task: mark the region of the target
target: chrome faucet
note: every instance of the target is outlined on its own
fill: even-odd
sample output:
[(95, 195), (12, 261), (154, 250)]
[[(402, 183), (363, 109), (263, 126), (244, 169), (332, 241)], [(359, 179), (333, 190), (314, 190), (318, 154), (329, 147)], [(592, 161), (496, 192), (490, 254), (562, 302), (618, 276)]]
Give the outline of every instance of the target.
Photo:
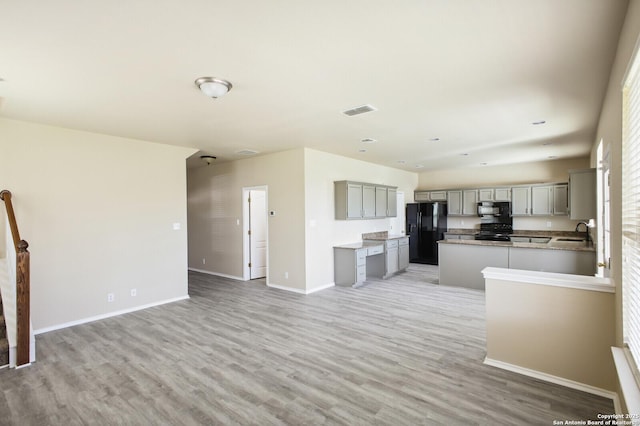
[(579, 229), (580, 225), (584, 225), (585, 229), (586, 243), (588, 244), (590, 240), (589, 227), (588, 223), (586, 222), (580, 222), (576, 225), (575, 232), (580, 232)]

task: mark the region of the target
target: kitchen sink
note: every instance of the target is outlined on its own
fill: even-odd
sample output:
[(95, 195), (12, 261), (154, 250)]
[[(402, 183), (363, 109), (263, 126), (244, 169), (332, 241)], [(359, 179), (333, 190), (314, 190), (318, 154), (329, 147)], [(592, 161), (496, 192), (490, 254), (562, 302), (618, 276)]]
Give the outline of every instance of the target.
[(585, 242), (585, 240), (584, 239), (572, 238), (557, 238), (556, 241), (561, 242)]

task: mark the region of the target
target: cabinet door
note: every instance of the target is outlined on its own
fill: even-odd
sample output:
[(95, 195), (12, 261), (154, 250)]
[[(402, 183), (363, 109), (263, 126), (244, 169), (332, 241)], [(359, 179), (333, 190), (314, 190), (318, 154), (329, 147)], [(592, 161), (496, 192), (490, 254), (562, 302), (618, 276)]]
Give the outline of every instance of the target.
[(456, 190), (454, 191), (448, 191), (447, 194), (448, 205), (447, 206), (448, 216), (457, 216), (462, 215), (462, 190)]
[(484, 189), (479, 189), (478, 192), (478, 201), (494, 201), (494, 189), (490, 188), (486, 188)]
[(531, 191), (532, 207), (531, 206), (532, 215), (548, 216), (552, 214), (553, 210), (553, 186), (534, 186)]
[(375, 187), (375, 217), (379, 218), (387, 216), (387, 187)]
[(477, 212), (478, 192), (477, 190), (463, 190), (463, 210), (462, 214), (468, 216), (477, 216)]
[(399, 265), (399, 256), (398, 258), (399, 252), (397, 245), (396, 247), (390, 248), (387, 249), (386, 257), (387, 273), (385, 274), (389, 275), (394, 273), (398, 271)]
[(447, 201), (447, 191), (431, 191), (430, 194), (430, 200), (433, 201)]
[(349, 183), (347, 189), (347, 218), (350, 219), (361, 218), (362, 216), (363, 199), (362, 198), (362, 185)]
[(362, 206), (363, 212), (362, 216), (365, 218), (372, 218), (376, 216), (376, 187), (372, 185), (362, 185)]
[(495, 188), (494, 193), (495, 202), (496, 201), (511, 201), (511, 188)]
[(398, 249), (399, 250), (398, 255), (399, 259), (398, 261), (399, 265), (399, 269), (402, 270), (406, 269), (409, 265), (409, 246), (410, 245), (406, 244), (404, 245), (400, 245)]
[(387, 188), (387, 217), (396, 217), (397, 215), (397, 190), (394, 188)]
[(553, 215), (568, 215), (568, 184), (560, 184), (558, 185), (554, 185), (553, 190)]
[(530, 214), (531, 187), (514, 187), (511, 189), (512, 203), (512, 216), (524, 216)]
[(569, 191), (570, 215), (570, 219), (579, 220), (586, 220), (597, 217), (597, 184), (596, 169), (586, 169), (584, 170), (570, 170)]
[(430, 193), (426, 191), (415, 191), (414, 194), (414, 201), (416, 202), (425, 201), (429, 201), (430, 199)]

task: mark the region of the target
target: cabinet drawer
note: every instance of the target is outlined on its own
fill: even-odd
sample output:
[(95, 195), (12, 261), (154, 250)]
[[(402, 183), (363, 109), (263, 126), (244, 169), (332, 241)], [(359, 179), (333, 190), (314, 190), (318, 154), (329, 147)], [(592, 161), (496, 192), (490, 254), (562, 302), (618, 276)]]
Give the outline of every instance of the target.
[(398, 240), (398, 246), (405, 246), (409, 244), (409, 238), (402, 238)]
[(361, 266), (357, 266), (356, 278), (356, 282), (362, 282), (366, 280), (366, 265), (359, 265)]
[(378, 246), (369, 247), (367, 250), (367, 256), (370, 256), (379, 254), (383, 253), (384, 249), (382, 245)]
[(390, 240), (386, 241), (386, 246), (387, 250), (393, 248), (397, 248), (398, 246), (398, 240)]
[(360, 266), (361, 265), (365, 265), (366, 263), (367, 249), (360, 249), (356, 251), (356, 265)]

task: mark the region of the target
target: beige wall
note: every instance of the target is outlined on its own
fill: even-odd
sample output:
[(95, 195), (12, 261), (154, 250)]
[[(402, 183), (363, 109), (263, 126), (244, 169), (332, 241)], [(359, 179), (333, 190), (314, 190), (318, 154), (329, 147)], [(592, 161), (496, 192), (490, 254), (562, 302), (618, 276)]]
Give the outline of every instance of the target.
[(395, 232), (390, 227), (392, 219), (352, 220), (335, 220), (334, 199), (334, 181), (350, 180), (398, 187), (405, 195), (405, 202), (413, 202), (413, 192), (417, 186), (418, 180), (417, 174), (305, 148), (305, 173), (306, 249), (307, 289), (311, 290), (334, 283), (333, 268), (333, 246), (360, 241), (362, 233), (381, 231)]
[[(622, 155), (621, 151), (622, 129), (622, 85), (625, 73), (630, 62), (640, 31), (640, 0), (631, 0), (623, 28), (621, 33), (615, 60), (612, 69), (608, 88), (599, 122), (592, 155), (592, 163), (595, 164), (597, 158), (595, 154), (599, 140), (603, 141), (605, 152), (609, 150), (609, 155), (611, 175), (610, 198), (611, 224), (611, 276), (616, 285), (620, 286), (621, 280), (622, 239), (621, 210), (622, 199), (621, 188)], [(618, 290), (616, 301), (616, 346), (622, 346), (622, 307), (621, 292)]]
[[(468, 169), (455, 169), (431, 171), (426, 171), (419, 174), (419, 182), (418, 186), (420, 190), (466, 188), (519, 184), (557, 182), (567, 182), (569, 178), (568, 171), (572, 169), (590, 168), (588, 157), (563, 160), (557, 160), (515, 164), (517, 165), (479, 167)], [(514, 217), (513, 226), (515, 230), (573, 231), (578, 221), (571, 220), (565, 216), (555, 217)], [(448, 228), (474, 229), (479, 227), (480, 219), (473, 217), (457, 217), (449, 216), (448, 221)]]
[(425, 190), (431, 189), (472, 188), (485, 186), (555, 182), (567, 182), (569, 177), (568, 170), (586, 168), (590, 167), (588, 157), (563, 160), (554, 160), (538, 162), (522, 163), (512, 165), (479, 167), (464, 169), (453, 169), (430, 171), (426, 171), (419, 174), (419, 190)]
[(610, 348), (615, 343), (611, 331), (614, 326), (614, 294), (603, 292), (515, 282), (486, 278), (487, 358), (610, 391), (615, 391), (615, 370)]
[[(32, 288), (31, 299), (33, 327), (37, 330), (177, 298), (187, 296), (186, 176), (185, 160), (194, 150), (5, 119), (0, 119), (0, 181), (2, 187), (11, 190), (22, 237), (30, 243)], [(107, 304), (107, 293), (115, 293), (115, 301)], [(130, 297), (131, 288), (137, 288), (137, 297)], [(181, 230), (173, 230), (173, 223), (181, 223)]]
[[(305, 289), (304, 181), (304, 149), (297, 149), (268, 155), (196, 168), (188, 171), (189, 256), (189, 267), (241, 279), (243, 275), (243, 230), (242, 187), (268, 186), (268, 210), (277, 213), (268, 219), (268, 283), (300, 290)], [(202, 263), (203, 257), (207, 263)]]

